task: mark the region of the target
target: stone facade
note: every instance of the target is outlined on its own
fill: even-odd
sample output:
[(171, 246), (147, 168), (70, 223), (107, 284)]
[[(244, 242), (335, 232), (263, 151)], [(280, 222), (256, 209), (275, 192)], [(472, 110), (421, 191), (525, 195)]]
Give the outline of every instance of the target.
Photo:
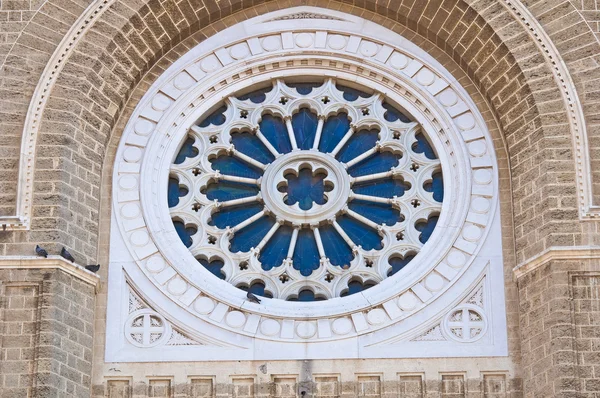
[[(566, 1), (443, 0), (431, 1), (266, 1), (214, 0), (196, 1), (67, 0), (11, 1), (0, 3), (0, 381), (0, 397), (411, 397), (592, 397), (600, 395), (600, 236), (598, 224), (600, 196), (600, 33), (600, 16), (596, 2)], [(104, 361), (106, 339), (108, 263), (110, 251), (112, 178), (118, 143), (134, 108), (161, 73), (194, 46), (230, 26), (268, 12), (300, 5), (312, 5), (362, 17), (393, 30), (420, 46), (456, 77), (477, 105), (492, 136), (498, 161), (508, 342), (508, 357), (403, 359), (371, 360), (241, 361), (165, 363), (111, 363)], [(100, 262), (99, 280), (78, 266), (73, 266), (57, 257), (47, 260), (30, 257), (37, 242), (54, 254), (67, 245), (80, 264)]]
[[(77, 275), (63, 270), (64, 260), (48, 261), (43, 265), (36, 261), (26, 261), (16, 258), (11, 261), (4, 260), (0, 268), (0, 286), (2, 290), (0, 364), (2, 382), (1, 397), (81, 397), (90, 395), (93, 357), (95, 288), (98, 279), (91, 275), (83, 280)], [(83, 275), (86, 271), (78, 269)]]
[(519, 288), (522, 343), (522, 361), (525, 383), (524, 388), (525, 396), (536, 396), (540, 394), (547, 396), (570, 396), (593, 397), (600, 391), (596, 374), (599, 362), (598, 351), (598, 307), (600, 303), (598, 293), (598, 260), (588, 260), (556, 259), (544, 263), (534, 270), (520, 278), (518, 282)]

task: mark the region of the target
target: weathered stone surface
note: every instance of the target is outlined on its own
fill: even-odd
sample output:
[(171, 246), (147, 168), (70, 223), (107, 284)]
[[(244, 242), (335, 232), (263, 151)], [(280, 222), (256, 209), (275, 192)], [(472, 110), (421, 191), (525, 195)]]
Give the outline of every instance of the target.
[[(78, 282), (76, 277), (59, 270), (32, 270), (20, 269), (14, 270), (0, 269), (0, 289), (2, 289), (0, 363), (0, 397), (73, 397), (89, 396), (92, 366), (91, 357), (94, 318), (93, 305), (95, 298), (94, 286)], [(89, 308), (81, 308), (87, 304), (92, 306)]]

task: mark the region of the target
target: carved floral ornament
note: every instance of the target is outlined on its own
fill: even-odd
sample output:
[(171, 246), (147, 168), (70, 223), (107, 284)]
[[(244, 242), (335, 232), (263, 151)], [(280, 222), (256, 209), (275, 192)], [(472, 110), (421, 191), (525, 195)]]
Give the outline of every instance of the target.
[[(398, 48), (386, 41), (389, 33), (378, 26), (368, 38), (358, 18), (335, 14), (346, 33), (330, 31), (330, 24), (322, 18), (294, 23), (271, 15), (244, 23), (237, 31), (220, 33), (183, 56), (161, 76), (140, 102), (126, 127), (118, 152), (114, 180), (114, 208), (120, 236), (136, 267), (127, 273), (140, 275), (132, 284), (148, 284), (191, 318), (243, 335), (268, 340), (329, 340), (361, 335), (396, 325), (409, 334), (411, 316), (427, 308), (437, 308), (430, 316), (441, 319), (464, 298), (465, 289), (502, 255), (497, 241), (494, 250), (479, 253), (490, 231), (499, 232), (496, 161), (491, 140), (478, 110), (452, 76), (423, 51), (402, 39)], [(267, 296), (260, 305), (246, 301), (245, 289)], [(224, 46), (221, 40), (226, 34), (241, 40)], [(303, 303), (306, 290), (318, 301)], [(422, 226), (435, 217), (434, 225)]]

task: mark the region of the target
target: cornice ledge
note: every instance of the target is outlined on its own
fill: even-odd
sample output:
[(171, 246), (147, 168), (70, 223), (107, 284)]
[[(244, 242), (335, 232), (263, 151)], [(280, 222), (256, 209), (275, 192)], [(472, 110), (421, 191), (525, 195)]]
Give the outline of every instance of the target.
[(523, 276), (533, 271), (551, 261), (560, 260), (596, 259), (600, 259), (600, 246), (552, 246), (537, 255), (530, 258), (519, 264), (513, 268), (513, 274), (516, 281)]
[(96, 293), (97, 293), (100, 287), (100, 277), (96, 274), (75, 263), (72, 263), (59, 256), (52, 255), (47, 258), (43, 258), (34, 256), (0, 256), (0, 269), (59, 269), (79, 279), (84, 282), (94, 286)]

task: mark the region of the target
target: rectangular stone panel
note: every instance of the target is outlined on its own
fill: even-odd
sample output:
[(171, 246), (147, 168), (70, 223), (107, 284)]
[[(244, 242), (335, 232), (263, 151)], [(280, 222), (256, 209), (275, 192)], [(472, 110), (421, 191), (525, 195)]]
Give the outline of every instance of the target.
[(464, 375), (442, 375), (441, 382), (441, 398), (460, 398), (465, 397), (465, 382)]
[(148, 396), (153, 398), (157, 397), (162, 398), (169, 398), (172, 396), (171, 381), (170, 379), (150, 379), (148, 389)]
[(0, 345), (0, 386), (3, 397), (26, 397), (31, 395), (35, 368), (34, 357), (35, 350), (38, 343), (37, 333), (38, 317), (38, 300), (39, 284), (18, 283), (5, 286), (4, 293), (1, 318), (2, 322)]
[(499, 375), (489, 374), (487, 375), (483, 375), (483, 386), (484, 398), (504, 398), (507, 396), (506, 377), (505, 375)]
[(315, 397), (320, 398), (335, 398), (339, 397), (339, 380), (338, 376), (315, 376)]
[(254, 377), (247, 376), (247, 377), (242, 376), (238, 377), (232, 377), (231, 390), (230, 396), (233, 398), (252, 398), (255, 396)]
[(214, 397), (214, 381), (212, 377), (199, 377), (197, 378), (192, 378), (190, 381), (190, 397), (196, 398), (203, 397)]
[(381, 376), (377, 375), (366, 375), (362, 376), (358, 376), (357, 381), (357, 395), (360, 397), (381, 397)]
[(399, 384), (398, 386), (399, 398), (419, 398), (423, 397), (423, 377), (420, 375), (399, 375)]
[[(582, 389), (585, 393), (595, 395), (600, 394), (600, 382), (598, 378), (598, 374), (600, 369), (600, 275), (591, 274), (586, 274), (574, 275), (571, 280), (572, 286), (574, 320), (577, 354), (577, 361), (579, 365), (579, 371)], [(562, 354), (566, 359), (569, 354), (565, 349)], [(567, 340), (567, 336), (565, 338), (561, 340)]]
[(109, 398), (131, 398), (131, 391), (130, 384), (129, 380), (108, 380), (107, 383), (106, 396)]
[(296, 395), (296, 391), (297, 377), (294, 375), (284, 375), (280, 376), (273, 376), (272, 395), (275, 398), (295, 398), (297, 394)]

